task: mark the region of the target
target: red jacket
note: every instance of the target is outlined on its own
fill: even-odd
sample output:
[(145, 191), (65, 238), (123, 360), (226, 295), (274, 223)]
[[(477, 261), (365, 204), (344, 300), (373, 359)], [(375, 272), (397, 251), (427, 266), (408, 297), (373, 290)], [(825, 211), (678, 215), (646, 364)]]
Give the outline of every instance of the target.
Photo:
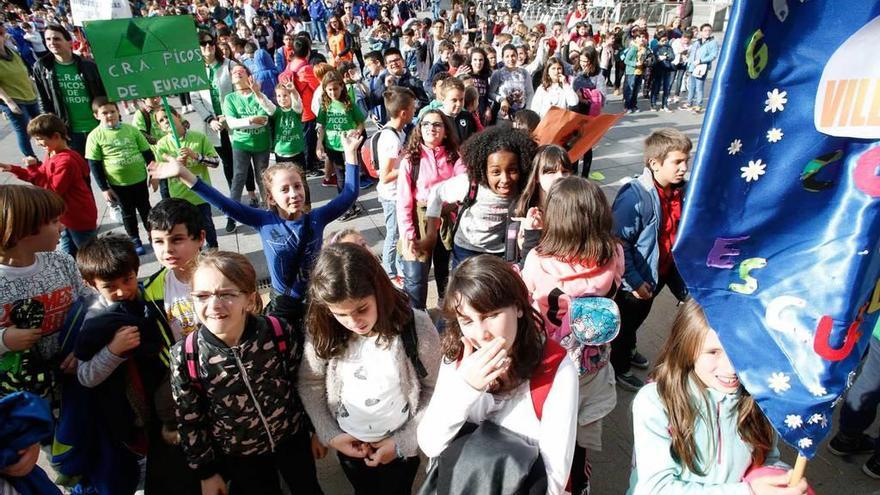
[(97, 228), (97, 210), (93, 194), (90, 187), (90, 172), (88, 164), (80, 154), (73, 150), (67, 149), (48, 156), (44, 162), (26, 167), (13, 167), (10, 171), (20, 179), (39, 187), (53, 191), (61, 196), (65, 204), (65, 210), (61, 216), (61, 223), (70, 230), (79, 231), (93, 230)]

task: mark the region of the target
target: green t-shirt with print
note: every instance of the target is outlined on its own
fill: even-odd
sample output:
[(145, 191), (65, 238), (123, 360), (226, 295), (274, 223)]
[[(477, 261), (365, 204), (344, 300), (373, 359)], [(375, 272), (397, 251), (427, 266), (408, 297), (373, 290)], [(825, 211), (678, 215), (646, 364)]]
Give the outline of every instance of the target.
[(284, 157), (291, 157), (299, 154), (304, 151), (304, 133), (302, 123), (302, 113), (293, 111), (292, 109), (285, 110), (278, 106), (273, 117), (274, 131), (274, 141), (275, 139), (274, 152), (278, 155)]
[[(181, 147), (190, 149), (196, 153), (206, 157), (218, 157), (216, 151), (205, 134), (191, 130), (187, 130), (185, 135), (180, 137)], [(168, 183), (170, 197), (184, 199), (194, 205), (206, 203), (203, 199), (177, 178), (169, 178)], [(162, 161), (178, 157), (178, 148), (172, 135), (168, 134), (160, 139), (155, 146), (156, 159)], [(191, 172), (207, 184), (211, 184), (208, 167), (204, 164), (191, 159), (187, 159), (186, 166)]]
[(222, 115), (222, 108), (219, 89), (216, 79), (216, 72), (222, 65), (218, 62), (214, 64), (207, 66), (208, 75), (210, 84), (210, 93), (212, 106), (215, 117), (216, 116)]
[(120, 123), (118, 128), (112, 129), (102, 126), (97, 127), (89, 133), (86, 144), (85, 157), (90, 160), (101, 160), (110, 185), (119, 185), (123, 186), (137, 184), (147, 179), (146, 163), (141, 152), (150, 150), (150, 145), (140, 131), (133, 126), (125, 123)]
[(98, 126), (99, 122), (95, 118), (91, 109), (91, 98), (80, 73), (75, 63), (65, 64), (56, 62), (55, 67), (56, 76), (61, 92), (64, 104), (68, 111), (70, 119), (69, 123), (73, 132), (90, 132)]
[(325, 130), (324, 144), (331, 149), (338, 151), (343, 151), (342, 136), (345, 131), (354, 130), (366, 120), (362, 112), (356, 104), (352, 103), (347, 111), (343, 102), (333, 100), (327, 108), (321, 108), (317, 117), (317, 123), (323, 126)]
[(166, 134), (156, 120), (155, 113), (149, 113), (149, 131), (148, 133), (147, 117), (145, 117), (145, 111), (139, 108), (133, 115), (131, 124), (143, 133), (147, 134), (152, 138), (152, 142), (155, 143)]
[[(232, 129), (231, 137), (232, 147), (238, 149), (251, 152), (258, 152), (269, 151), (271, 147), (271, 137), (268, 125), (264, 125), (256, 128), (240, 128)], [(223, 103), (223, 115), (229, 118), (246, 118), (256, 116), (262, 116), (271, 117), (260, 105), (254, 93), (249, 94), (245, 96), (238, 92), (227, 94)]]

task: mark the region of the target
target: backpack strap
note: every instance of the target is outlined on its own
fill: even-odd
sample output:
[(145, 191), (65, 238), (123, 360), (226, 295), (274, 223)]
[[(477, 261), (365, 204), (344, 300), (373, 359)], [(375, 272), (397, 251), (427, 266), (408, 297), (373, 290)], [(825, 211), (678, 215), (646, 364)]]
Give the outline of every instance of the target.
[(544, 404), (552, 386), (558, 368), (562, 361), (566, 356), (565, 350), (555, 341), (547, 337), (545, 342), (542, 360), (530, 379), (530, 388), (533, 404), (537, 418), (541, 421)]
[(198, 350), (197, 339), (198, 329), (197, 329), (186, 336), (184, 342), (184, 355), (187, 368), (187, 374), (194, 388), (200, 393), (204, 393), (204, 388), (199, 377), (198, 370)]
[(401, 341), (403, 345), (405, 353), (411, 362), (417, 374), (420, 379), (425, 378), (428, 374), (427, 370), (420, 359), (418, 352), (418, 337), (415, 325), (415, 315), (411, 310), (411, 317), (404, 327), (404, 330), (401, 334)]
[(467, 194), (461, 203), (456, 215), (455, 221), (453, 225), (452, 234), (454, 236), (458, 230), (461, 219), (466, 210), (475, 204), (479, 185), (477, 181), (471, 179)]
[(268, 320), (273, 331), (273, 339), (278, 353), (282, 355), (287, 352), (288, 344), (287, 340), (280, 323), (277, 317), (270, 315), (265, 316)]

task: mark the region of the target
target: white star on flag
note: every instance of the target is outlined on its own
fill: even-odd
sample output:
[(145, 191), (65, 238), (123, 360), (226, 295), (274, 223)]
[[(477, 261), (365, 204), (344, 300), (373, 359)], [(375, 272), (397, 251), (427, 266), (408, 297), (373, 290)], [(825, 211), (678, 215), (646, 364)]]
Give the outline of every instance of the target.
[(774, 372), (768, 379), (768, 385), (775, 393), (780, 394), (787, 391), (791, 388), (790, 381), (790, 377), (784, 373), (780, 372)]
[(823, 396), (827, 394), (827, 390), (822, 386), (818, 384), (813, 384), (808, 387), (809, 390), (811, 394), (817, 397), (819, 397)]
[(739, 168), (742, 172), (741, 177), (745, 179), (747, 183), (754, 181), (756, 182), (761, 176), (765, 174), (766, 164), (762, 163), (761, 159), (755, 160), (754, 161), (750, 160), (747, 166)]
[(785, 421), (786, 426), (792, 429), (800, 428), (803, 424), (801, 416), (792, 414), (786, 416)]
[(775, 143), (781, 140), (784, 134), (781, 129), (777, 128), (773, 128), (768, 131), (766, 136), (768, 141), (771, 143)]
[(727, 150), (730, 155), (734, 155), (739, 154), (742, 148), (742, 143), (740, 139), (734, 139), (731, 143)]
[(813, 442), (812, 439), (805, 437), (798, 441), (798, 447), (802, 449), (806, 449), (812, 446)]
[(786, 103), (788, 102), (787, 97), (787, 92), (785, 91), (780, 92), (778, 89), (774, 88), (771, 92), (767, 92), (767, 100), (765, 100), (765, 105), (764, 112), (770, 112), (774, 113), (783, 111)]

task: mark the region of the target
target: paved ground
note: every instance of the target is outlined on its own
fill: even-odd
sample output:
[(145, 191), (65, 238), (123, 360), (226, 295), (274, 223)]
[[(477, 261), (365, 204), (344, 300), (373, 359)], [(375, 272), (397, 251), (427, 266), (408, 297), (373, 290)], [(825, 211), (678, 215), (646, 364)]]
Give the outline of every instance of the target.
[[(656, 127), (675, 126), (696, 141), (699, 137), (702, 117), (685, 112), (663, 113), (643, 112), (624, 117), (597, 146), (592, 169), (605, 175), (600, 182), (611, 199), (622, 184), (642, 169), (642, 140)], [(594, 494), (622, 494), (627, 489), (632, 448), (632, 435), (630, 406), (633, 394), (619, 390), (617, 408), (606, 418), (603, 436), (604, 450), (593, 456)], [(861, 473), (860, 467), (866, 457), (842, 459), (829, 454), (826, 449), (820, 447), (818, 456), (808, 464), (807, 476), (818, 493), (846, 493), (850, 495), (880, 494), (880, 484)], [(666, 292), (661, 295), (640, 334), (639, 349), (653, 361), (667, 334), (675, 312), (675, 300)], [(381, 208), (376, 198), (375, 189), (362, 193), (359, 202), (368, 213), (346, 223), (335, 222), (328, 227), (327, 235), (344, 228), (355, 228), (363, 233), (376, 253), (380, 252), (384, 231)], [(214, 222), (218, 230), (220, 248), (245, 253), (262, 275), (266, 276), (265, 262), (257, 235), (252, 229), (240, 226), (238, 232), (231, 234), (224, 233), (225, 218), (215, 212)], [(327, 494), (343, 494), (352, 492), (333, 455), (319, 463), (322, 486)], [(0, 119), (0, 162), (17, 162), (20, 158), (9, 124)], [(318, 179), (312, 179), (310, 183), (314, 205), (319, 206), (335, 195), (335, 189), (322, 188)], [(121, 225), (113, 222), (97, 191), (102, 231), (122, 231)], [(140, 276), (145, 277), (160, 268), (151, 252), (144, 256)], [(221, 172), (216, 170), (211, 173), (214, 184), (223, 191), (228, 191)], [(612, 99), (606, 110), (610, 112), (620, 111), (619, 99)], [(786, 446), (783, 450), (785, 460), (793, 464), (794, 452)], [(10, 174), (0, 174), (0, 184), (10, 181)], [(153, 199), (154, 204), (159, 199), (157, 195)], [(642, 109), (648, 105), (642, 101)], [(431, 298), (436, 303), (436, 294)]]

